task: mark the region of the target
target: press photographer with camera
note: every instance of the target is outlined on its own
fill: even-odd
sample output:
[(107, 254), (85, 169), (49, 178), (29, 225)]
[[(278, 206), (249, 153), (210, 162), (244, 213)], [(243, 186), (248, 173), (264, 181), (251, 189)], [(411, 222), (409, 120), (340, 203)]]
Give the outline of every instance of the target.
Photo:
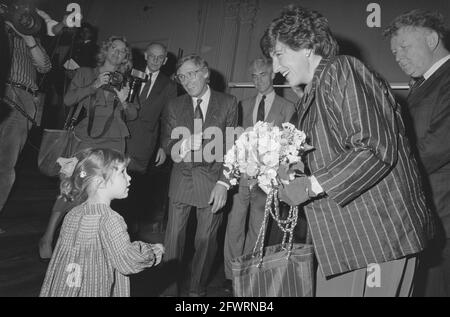
[[(15, 180), (15, 172), (14, 168), (28, 136), (29, 131), (33, 125), (39, 102), (38, 96), (37, 73), (46, 73), (50, 71), (51, 67), (50, 59), (38, 39), (34, 36), (40, 28), (39, 18), (32, 7), (13, 2), (8, 6), (2, 4), (0, 12), (3, 17), (11, 59), (3, 99), (3, 107), (7, 108), (0, 124), (0, 213), (8, 197)], [(0, 227), (0, 234), (4, 232)]]
[[(112, 36), (102, 44), (98, 57), (97, 55), (97, 68), (82, 67), (77, 70), (64, 98), (65, 105), (71, 107), (78, 105), (85, 108), (87, 116), (78, 123), (74, 130), (76, 136), (82, 141), (75, 151), (91, 147), (115, 149), (123, 153), (125, 152), (125, 139), (130, 135), (124, 119), (131, 120), (137, 117), (138, 103), (127, 101), (130, 89), (125, 74), (131, 67), (131, 48), (124, 37)], [(46, 231), (39, 244), (39, 251), (41, 259), (50, 259), (52, 252), (52, 243), (55, 231), (66, 213), (72, 208), (81, 202), (76, 201), (68, 203), (61, 199), (56, 200)]]

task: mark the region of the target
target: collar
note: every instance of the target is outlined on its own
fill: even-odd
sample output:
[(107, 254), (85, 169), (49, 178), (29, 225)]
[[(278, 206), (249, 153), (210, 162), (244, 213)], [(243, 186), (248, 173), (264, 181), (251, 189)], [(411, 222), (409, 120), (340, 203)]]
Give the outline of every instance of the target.
[(428, 71), (424, 73), (423, 77), (426, 80), (434, 74), (443, 64), (449, 60), (450, 60), (450, 54), (449, 54), (438, 61), (432, 65)]
[(191, 97), (191, 98), (193, 102), (194, 107), (194, 109), (197, 104), (197, 100), (199, 99), (203, 100), (202, 101), (201, 105), (204, 106), (208, 105), (210, 100), (211, 92), (209, 85), (207, 85), (207, 89), (205, 93), (202, 96), (198, 97)]
[[(152, 80), (153, 82), (160, 72), (160, 70), (157, 71), (152, 73)], [(151, 73), (148, 67), (146, 67), (145, 72), (148, 76)]]
[[(266, 100), (271, 100), (275, 98), (275, 92), (273, 89), (271, 92), (265, 95), (266, 96)], [(261, 99), (263, 95), (264, 94), (262, 94), (258, 92), (257, 99), (260, 100), (261, 100)]]

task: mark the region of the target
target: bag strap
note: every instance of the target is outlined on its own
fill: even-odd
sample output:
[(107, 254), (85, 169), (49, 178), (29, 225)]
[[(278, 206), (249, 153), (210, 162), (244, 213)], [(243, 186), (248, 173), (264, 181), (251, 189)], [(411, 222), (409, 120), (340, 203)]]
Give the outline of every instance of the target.
[[(298, 206), (291, 206), (290, 209), (289, 214), (286, 220), (281, 220), (279, 209), (278, 188), (272, 187), (267, 196), (265, 207), (264, 216), (262, 223), (255, 246), (253, 252), (253, 256), (260, 255), (260, 260), (258, 267), (262, 265), (264, 254), (264, 248), (265, 234), (267, 226), (269, 216), (273, 216), (272, 217), (278, 226), (283, 232), (283, 236), (282, 245), (288, 251), (287, 258), (289, 258), (291, 254), (293, 245), (294, 228), (296, 227), (298, 218)], [(272, 210), (272, 204), (273, 204), (275, 213)], [(258, 252), (258, 246), (260, 247)]]
[(79, 104), (75, 107), (71, 107), (71, 108), (65, 122), (64, 126), (64, 130), (70, 130), (74, 128), (76, 121), (77, 121), (83, 107), (81, 104)]

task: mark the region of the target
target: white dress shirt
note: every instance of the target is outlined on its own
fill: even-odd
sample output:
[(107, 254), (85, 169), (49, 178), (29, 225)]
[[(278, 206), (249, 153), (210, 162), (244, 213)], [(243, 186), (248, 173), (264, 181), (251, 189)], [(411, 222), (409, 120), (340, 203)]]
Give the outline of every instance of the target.
[(438, 61), (434, 64), (430, 68), (427, 72), (425, 72), (423, 76), (426, 81), (432, 74), (433, 74), (446, 62), (450, 59), (450, 54), (446, 56)]
[[(157, 72), (152, 73), (150, 89), (149, 90), (147, 96), (144, 97), (147, 98), (148, 98), (149, 95), (159, 74), (160, 73), (159, 69)], [(149, 76), (151, 72), (150, 71), (147, 66), (145, 73), (146, 74)], [(140, 95), (141, 94), (144, 88), (146, 83), (145, 83), (141, 85)]]

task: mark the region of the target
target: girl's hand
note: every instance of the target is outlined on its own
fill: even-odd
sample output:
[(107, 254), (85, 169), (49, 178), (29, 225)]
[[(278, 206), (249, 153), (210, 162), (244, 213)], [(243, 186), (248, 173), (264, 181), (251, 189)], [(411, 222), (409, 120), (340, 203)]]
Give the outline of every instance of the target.
[(129, 85), (125, 85), (119, 92), (115, 87), (114, 90), (122, 105), (126, 108), (127, 104), (126, 100), (128, 96), (130, 89)]
[(165, 253), (165, 249), (163, 245), (161, 244), (151, 244), (151, 246), (152, 250), (155, 255), (155, 261), (154, 265), (158, 265), (161, 262), (163, 254)]
[(96, 89), (97, 89), (104, 85), (108, 84), (110, 77), (109, 72), (102, 72), (104, 73), (100, 73), (97, 78), (93, 85)]

